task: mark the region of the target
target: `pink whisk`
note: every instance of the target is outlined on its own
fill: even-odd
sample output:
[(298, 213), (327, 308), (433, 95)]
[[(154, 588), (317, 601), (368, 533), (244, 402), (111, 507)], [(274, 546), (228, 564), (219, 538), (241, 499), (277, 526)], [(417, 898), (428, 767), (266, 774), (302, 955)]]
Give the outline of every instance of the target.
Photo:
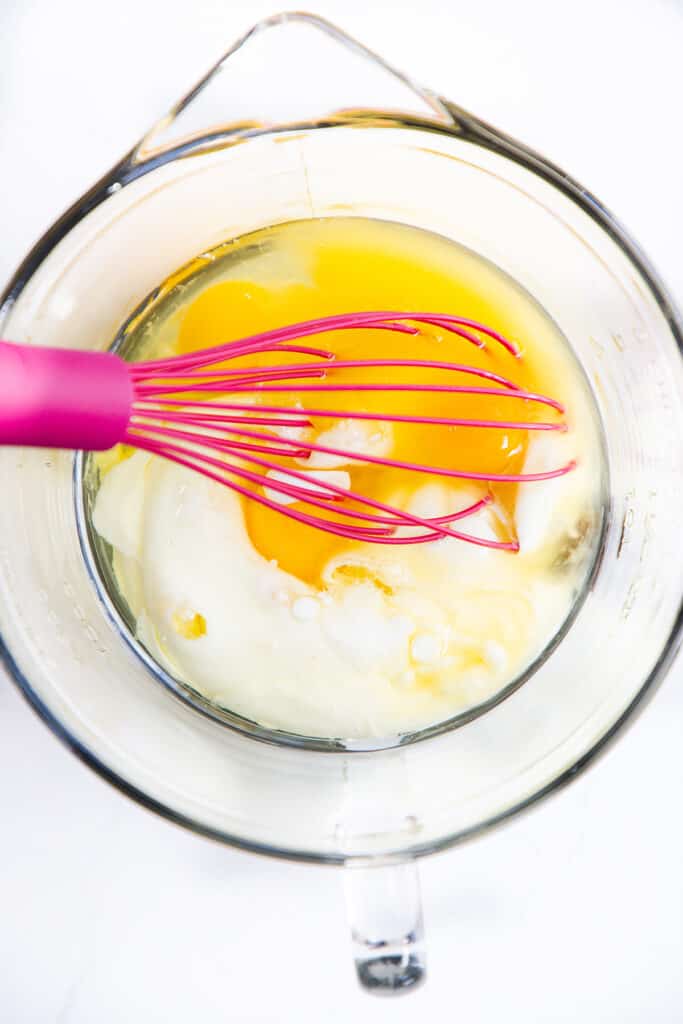
[[(474, 472), (402, 461), (385, 456), (348, 451), (286, 436), (280, 428), (310, 428), (314, 417), (445, 426), (543, 431), (567, 430), (563, 420), (541, 421), (474, 419), (316, 408), (316, 392), (427, 392), (451, 395), (478, 395), (510, 398), (512, 409), (538, 403), (563, 415), (563, 404), (550, 397), (526, 391), (505, 376), (466, 363), (415, 359), (338, 359), (332, 351), (299, 343), (302, 339), (332, 331), (364, 328), (418, 334), (420, 324), (438, 328), (482, 349), (493, 343), (519, 358), (519, 349), (501, 334), (478, 322), (450, 315), (414, 312), (377, 311), (345, 314), (306, 321), (186, 355), (131, 364), (114, 354), (22, 346), (0, 341), (0, 444), (105, 451), (120, 442), (168, 459), (200, 473), (247, 498), (299, 522), (345, 538), (381, 544), (415, 544), (450, 537), (488, 547), (516, 551), (518, 543), (487, 539), (455, 529), (452, 524), (472, 516), (492, 500), (489, 495), (448, 516), (422, 517), (326, 481), (272, 459), (304, 460), (315, 453), (381, 467), (486, 483), (528, 483), (562, 476), (574, 468), (574, 461), (542, 473), (507, 473)], [(472, 378), (472, 383), (343, 382), (335, 371), (367, 369), (449, 370)], [(265, 353), (305, 356), (305, 361), (268, 365), (225, 367), (228, 360)], [(311, 405), (302, 408), (261, 401), (263, 395), (292, 392), (311, 394)], [(288, 499), (301, 507), (293, 508), (283, 502)], [(258, 393), (259, 405), (250, 401)]]

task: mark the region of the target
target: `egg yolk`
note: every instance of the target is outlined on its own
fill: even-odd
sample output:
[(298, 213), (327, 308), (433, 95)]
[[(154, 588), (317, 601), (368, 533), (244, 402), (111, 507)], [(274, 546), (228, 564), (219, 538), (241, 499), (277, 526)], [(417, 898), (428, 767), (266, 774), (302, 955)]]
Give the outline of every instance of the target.
[[(517, 358), (492, 339), (482, 349), (444, 329), (426, 326), (416, 335), (369, 329), (337, 331), (304, 342), (331, 351), (337, 359), (416, 359), (462, 363), (503, 375), (523, 389), (553, 395), (553, 380), (540, 351), (528, 344), (528, 300), (490, 264), (439, 237), (415, 232), (401, 233), (401, 227), (377, 221), (342, 219), (300, 223), (291, 237), (292, 263), (306, 268), (300, 279), (250, 280), (248, 274), (208, 284), (182, 311), (175, 351), (184, 354), (299, 321), (353, 311), (392, 310), (448, 313), (483, 323), (514, 341), (522, 353)], [(340, 416), (309, 416), (313, 440), (351, 412), (495, 420), (552, 420), (557, 415), (548, 407), (508, 397), (423, 391), (297, 391), (296, 380), (287, 392), (255, 392), (254, 403), (338, 412)], [(520, 473), (525, 459), (530, 434), (522, 429), (406, 424), (391, 422), (389, 458), (432, 467), (479, 473)], [(249, 539), (262, 556), (307, 582), (317, 585), (329, 559), (360, 543), (322, 532), (256, 502), (242, 498)], [(350, 488), (378, 501), (407, 503), (418, 488), (440, 476), (350, 461), (343, 467), (350, 475)], [(363, 383), (484, 385), (488, 382), (463, 373), (429, 368), (390, 368), (335, 370), (334, 382)], [(502, 540), (514, 539), (515, 484), (476, 483), (483, 496), (491, 492), (501, 513), (498, 528)], [(230, 365), (272, 365), (311, 361), (311, 356), (270, 352), (231, 361)], [(305, 471), (306, 465), (274, 457), (279, 468)], [(298, 502), (288, 507), (318, 512)], [(456, 526), (467, 531), (467, 519)]]

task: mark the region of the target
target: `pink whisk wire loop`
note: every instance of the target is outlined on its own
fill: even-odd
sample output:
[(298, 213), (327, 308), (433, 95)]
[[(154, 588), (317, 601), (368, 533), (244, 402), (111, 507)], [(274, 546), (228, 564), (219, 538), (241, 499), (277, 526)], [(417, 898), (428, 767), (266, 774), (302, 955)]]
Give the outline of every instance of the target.
[[(319, 472), (314, 480), (302, 465), (314, 455), (332, 456), (352, 465), (356, 463), (478, 483), (531, 483), (561, 476), (574, 469), (574, 461), (542, 473), (495, 473), (426, 465), (371, 452), (359, 453), (301, 436), (319, 419), (499, 430), (566, 431), (563, 405), (555, 398), (522, 389), (511, 377), (461, 361), (421, 359), (337, 359), (333, 350), (301, 342), (305, 339), (343, 330), (373, 329), (415, 335), (428, 327), (483, 350), (495, 345), (513, 360), (521, 359), (520, 347), (490, 327), (472, 320), (440, 313), (372, 311), (342, 314), (297, 323), (175, 357), (129, 364), (114, 354), (0, 344), (0, 443), (103, 450), (120, 441), (185, 466), (253, 501), (292, 520), (350, 540), (384, 544), (414, 544), (450, 537), (491, 548), (516, 551), (517, 542), (481, 538), (453, 526), (481, 511), (492, 500), (488, 493), (449, 515), (422, 517), (323, 479)], [(345, 393), (442, 395), (454, 401), (454, 414), (430, 415), (342, 408)], [(511, 412), (505, 419), (457, 416), (458, 396), (504, 399)], [(348, 370), (382, 372), (380, 380), (346, 382), (335, 375)], [(422, 370), (459, 374), (454, 383), (419, 382)], [(554, 415), (551, 419), (518, 418), (520, 403), (525, 408), (543, 408)], [(278, 402), (277, 395), (295, 392), (300, 397), (311, 395), (311, 404), (293, 406)], [(340, 394), (340, 408), (331, 409), (316, 404), (315, 395)], [(417, 380), (395, 382), (383, 374), (390, 370), (413, 371)], [(305, 357), (302, 361), (260, 363), (263, 354)], [(225, 365), (255, 355), (256, 365)]]

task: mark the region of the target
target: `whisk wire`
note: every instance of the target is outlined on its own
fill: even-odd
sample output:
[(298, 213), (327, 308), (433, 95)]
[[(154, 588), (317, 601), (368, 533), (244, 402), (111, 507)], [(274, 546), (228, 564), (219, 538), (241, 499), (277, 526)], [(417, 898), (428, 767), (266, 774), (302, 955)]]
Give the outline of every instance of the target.
[[(566, 431), (564, 405), (553, 397), (526, 390), (509, 377), (469, 363), (422, 359), (337, 359), (331, 350), (297, 342), (301, 339), (329, 332), (363, 328), (417, 334), (426, 326), (447, 332), (483, 350), (494, 342), (515, 360), (521, 358), (521, 349), (495, 330), (472, 320), (444, 314), (379, 311), (336, 315), (272, 330), (182, 356), (144, 362), (131, 366), (134, 400), (125, 442), (198, 471), (244, 497), (291, 519), (347, 539), (392, 544), (413, 544), (449, 537), (490, 548), (517, 551), (518, 541), (482, 537), (452, 528), (452, 524), (476, 515), (493, 501), (488, 486), (500, 483), (524, 484), (560, 477), (574, 469), (574, 461), (544, 472), (491, 472), (430, 465), (366, 451), (353, 451), (297, 435), (313, 428), (314, 420), (341, 420), (489, 430)], [(461, 509), (439, 516), (420, 516), (310, 474), (310, 470), (295, 466), (315, 455), (332, 457), (345, 465), (360, 464), (486, 485), (485, 493)], [(429, 415), (385, 409), (335, 409), (306, 405), (304, 396), (333, 393), (461, 396), (515, 400), (527, 406), (542, 406), (558, 414), (555, 420)], [(385, 371), (457, 373), (484, 383), (442, 383), (388, 380)], [(245, 366), (224, 365), (230, 360), (263, 354), (302, 354), (308, 361)], [(337, 376), (345, 371), (382, 373), (379, 379), (349, 381)], [(263, 402), (263, 396), (289, 393), (297, 398), (295, 406)], [(243, 396), (254, 398), (252, 402), (225, 400)]]

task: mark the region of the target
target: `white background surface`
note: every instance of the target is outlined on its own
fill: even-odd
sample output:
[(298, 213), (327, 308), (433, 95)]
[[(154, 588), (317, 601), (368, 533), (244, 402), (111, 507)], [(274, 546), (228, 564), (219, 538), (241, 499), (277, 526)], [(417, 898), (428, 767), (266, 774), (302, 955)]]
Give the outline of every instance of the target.
[[(349, 957), (340, 874), (328, 869), (278, 863), (241, 854), (186, 834), (128, 802), (74, 760), (27, 708), (4, 676), (0, 679), (0, 1021), (9, 1024), (254, 1024), (358, 1021), (461, 1020), (468, 1024), (574, 1022), (589, 1024), (676, 1024), (683, 1017), (683, 667), (680, 661), (644, 715), (597, 767), (543, 807), (482, 840), (422, 863), (430, 974), (426, 988), (397, 1002), (373, 1000), (357, 990)], [(683, 304), (680, 108), (683, 82), (683, 5), (672, 0), (579, 0), (563, 5), (534, 0), (420, 0), (410, 4), (320, 0), (315, 8), (419, 79), (531, 144), (582, 180), (623, 219), (662, 272), (679, 303)], [(90, 184), (258, 17), (274, 12), (277, 0), (236, 5), (226, 0), (0, 0), (0, 147), (2, 154), (0, 277), (3, 281), (51, 220)]]

